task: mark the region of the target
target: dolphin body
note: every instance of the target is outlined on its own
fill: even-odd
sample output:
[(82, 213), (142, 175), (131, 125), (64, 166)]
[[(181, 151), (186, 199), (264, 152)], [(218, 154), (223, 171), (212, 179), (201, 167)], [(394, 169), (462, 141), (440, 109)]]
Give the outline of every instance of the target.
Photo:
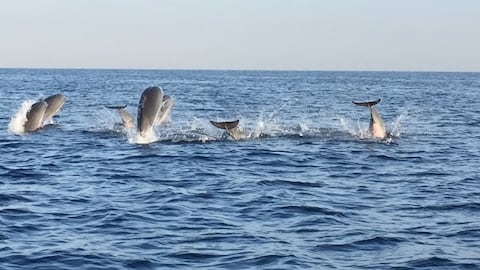
[(163, 97), (162, 104), (161, 108), (156, 120), (155, 124), (158, 125), (162, 124), (165, 120), (169, 113), (174, 103), (173, 99), (169, 96), (168, 95), (164, 95)]
[(125, 105), (121, 106), (105, 106), (108, 108), (117, 110), (121, 118), (122, 122), (122, 126), (127, 129), (130, 129), (134, 127), (134, 123), (135, 121), (133, 116), (124, 110), (127, 106), (128, 105)]
[(66, 101), (66, 99), (64, 95), (60, 94), (56, 94), (48, 97), (44, 100), (48, 105), (44, 116), (44, 121), (48, 121), (49, 120), (62, 108)]
[[(137, 130), (142, 137), (154, 127), (154, 126), (159, 125), (165, 120), (174, 103), (173, 99), (169, 96), (164, 94), (162, 89), (157, 86), (152, 86), (144, 90), (140, 98), (137, 110)], [(134, 127), (135, 120), (132, 115), (125, 111), (126, 105), (122, 106), (105, 106), (108, 108), (117, 110), (122, 120), (122, 124), (126, 129), (130, 129)]]
[(43, 121), (46, 109), (47, 109), (48, 105), (45, 101), (41, 100), (33, 104), (28, 112), (26, 116), (27, 120), (24, 125), (24, 131), (26, 132), (30, 132), (35, 131), (39, 129), (43, 126)]
[(382, 119), (378, 113), (373, 107), (374, 105), (378, 104), (381, 100), (382, 99), (377, 99), (377, 100), (365, 102), (357, 102), (353, 101), (353, 104), (360, 106), (368, 107), (370, 111), (370, 120), (369, 131), (372, 136), (373, 137), (379, 139), (384, 139), (390, 136), (386, 131), (385, 126)]
[(43, 127), (45, 122), (53, 117), (53, 115), (57, 113), (63, 106), (66, 100), (65, 96), (61, 94), (58, 94), (47, 97), (46, 99), (42, 99), (32, 105), (30, 109), (27, 113), (27, 119), (24, 125), (24, 132), (30, 132), (38, 130)]
[(236, 141), (244, 139), (248, 138), (247, 137), (247, 135), (240, 130), (238, 128), (239, 120), (234, 120), (236, 121), (232, 121), (220, 122), (210, 121), (211, 124), (216, 127), (222, 129), (224, 129), (226, 134)]
[(155, 123), (157, 118), (160, 111), (163, 100), (163, 90), (157, 86), (148, 87), (141, 95), (138, 107), (137, 116), (137, 132), (139, 132), (141, 136), (143, 136), (152, 129)]

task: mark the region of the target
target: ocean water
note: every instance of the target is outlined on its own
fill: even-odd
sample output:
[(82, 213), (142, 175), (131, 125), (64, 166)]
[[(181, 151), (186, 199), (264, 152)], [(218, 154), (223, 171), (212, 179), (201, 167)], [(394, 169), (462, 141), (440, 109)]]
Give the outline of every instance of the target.
[[(480, 269), (480, 73), (473, 73), (206, 71), (125, 70), (0, 69), (0, 269)], [(127, 105), (126, 110), (134, 115), (142, 90), (157, 84), (176, 101), (166, 124), (157, 128), (150, 139), (141, 145), (133, 133), (118, 128), (119, 116), (104, 105)], [(20, 134), (18, 129), (29, 105), (39, 99), (57, 93), (65, 94), (67, 102), (51, 123), (36, 133)], [(367, 131), (370, 117), (367, 108), (354, 106), (351, 102), (377, 99), (383, 99), (376, 107), (394, 138), (383, 141), (369, 138)], [(240, 128), (250, 136), (242, 141), (230, 140), (208, 122), (240, 119)]]

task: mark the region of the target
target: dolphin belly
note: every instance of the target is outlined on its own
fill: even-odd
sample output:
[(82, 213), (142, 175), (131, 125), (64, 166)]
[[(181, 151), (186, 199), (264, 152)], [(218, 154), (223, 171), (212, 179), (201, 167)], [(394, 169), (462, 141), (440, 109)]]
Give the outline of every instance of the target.
[(378, 113), (373, 107), (368, 107), (370, 108), (371, 116), (371, 120), (369, 129), (371, 134), (374, 138), (377, 138), (382, 139), (387, 137), (387, 133), (382, 119)]
[(137, 131), (144, 137), (145, 133), (152, 129), (161, 108), (163, 97), (163, 90), (157, 86), (156, 86), (146, 88), (141, 96), (138, 107), (137, 120)]
[(43, 126), (44, 118), (45, 113), (48, 106), (47, 102), (43, 101), (39, 101), (31, 106), (30, 110), (28, 111), (26, 116), (27, 120), (24, 125), (24, 131), (26, 132), (30, 132), (35, 131), (39, 129)]

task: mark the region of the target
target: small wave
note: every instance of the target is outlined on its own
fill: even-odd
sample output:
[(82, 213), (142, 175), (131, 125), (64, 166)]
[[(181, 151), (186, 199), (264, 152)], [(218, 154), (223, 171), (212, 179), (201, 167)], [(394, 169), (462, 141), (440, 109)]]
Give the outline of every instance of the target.
[(434, 256), (428, 258), (413, 260), (407, 263), (407, 265), (416, 269), (419, 268), (440, 267), (453, 267), (451, 268), (458, 266), (456, 263), (451, 260)]
[(18, 231), (20, 230), (25, 231), (38, 231), (38, 225), (24, 223), (24, 221), (28, 222), (28, 221), (37, 219), (42, 217), (41, 215), (24, 208), (5, 208), (0, 210), (0, 214), (4, 220), (8, 220), (15, 223), (17, 225), (10, 225), (10, 231)]
[(271, 266), (280, 264), (283, 261), (288, 257), (284, 255), (271, 254), (267, 254), (267, 255), (258, 256), (253, 258), (249, 258), (239, 261), (239, 265), (252, 266), (258, 267), (265, 266)]
[(39, 179), (46, 176), (46, 174), (40, 173), (31, 169), (12, 169), (2, 175), (7, 177), (11, 177), (14, 179), (21, 179), (26, 178)]
[(405, 239), (396, 237), (389, 237), (378, 236), (370, 238), (358, 240), (349, 243), (327, 244), (317, 245), (315, 249), (321, 251), (347, 251), (368, 250), (377, 250), (382, 249), (388, 246), (394, 246), (400, 243), (405, 241)]
[(326, 185), (322, 182), (304, 182), (300, 181), (280, 180), (263, 180), (258, 182), (259, 185), (270, 186), (283, 186), (290, 187), (307, 188), (312, 187), (312, 188), (325, 186)]
[(124, 269), (119, 265), (115, 265), (116, 262), (104, 256), (99, 256), (91, 254), (87, 254), (83, 249), (75, 249), (77, 250), (57, 251), (48, 254), (46, 251), (37, 252), (30, 254), (13, 254), (0, 257), (0, 263), (10, 267), (7, 269), (22, 269), (26, 266), (31, 269), (113, 269)]
[(311, 214), (318, 214), (330, 216), (345, 217), (345, 216), (342, 212), (325, 208), (313, 206), (284, 206), (286, 207), (281, 207), (276, 210), (282, 211), (298, 213)]
[(0, 203), (10, 204), (14, 202), (31, 202), (32, 200), (27, 197), (21, 196), (22, 195), (10, 194), (0, 194)]
[(422, 208), (426, 210), (437, 211), (449, 211), (453, 210), (470, 211), (475, 212), (480, 211), (480, 203), (475, 202), (471, 202), (469, 203), (461, 203), (451, 204), (433, 205), (422, 207)]
[(156, 262), (152, 260), (140, 259), (136, 259), (138, 260), (127, 260), (125, 263), (127, 269), (157, 269), (160, 265)]
[(354, 242), (354, 245), (359, 246), (378, 246), (378, 245), (382, 246), (395, 245), (402, 242), (406, 241), (405, 239), (398, 237), (389, 237), (377, 236), (372, 238), (368, 239), (361, 240)]
[(324, 244), (318, 245), (314, 248), (316, 252), (326, 252), (324, 251), (331, 252), (340, 252), (351, 251), (355, 250), (355, 246), (349, 243), (344, 243), (346, 244)]
[(446, 237), (464, 237), (472, 239), (480, 239), (480, 229), (468, 229), (466, 230), (462, 230), (455, 232), (447, 234)]
[(222, 257), (224, 255), (210, 253), (190, 252), (178, 252), (168, 255), (171, 257), (183, 260), (184, 261), (189, 261), (206, 260), (210, 260)]

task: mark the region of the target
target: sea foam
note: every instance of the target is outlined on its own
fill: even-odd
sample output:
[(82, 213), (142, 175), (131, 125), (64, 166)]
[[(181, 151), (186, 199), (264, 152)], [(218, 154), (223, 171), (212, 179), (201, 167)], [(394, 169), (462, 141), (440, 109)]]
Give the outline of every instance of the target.
[(27, 101), (23, 101), (21, 105), (15, 114), (11, 119), (8, 125), (8, 128), (9, 132), (19, 135), (23, 134), (24, 132), (24, 126), (27, 120), (27, 114), (31, 107), (34, 102), (35, 101), (29, 100), (25, 100)]

